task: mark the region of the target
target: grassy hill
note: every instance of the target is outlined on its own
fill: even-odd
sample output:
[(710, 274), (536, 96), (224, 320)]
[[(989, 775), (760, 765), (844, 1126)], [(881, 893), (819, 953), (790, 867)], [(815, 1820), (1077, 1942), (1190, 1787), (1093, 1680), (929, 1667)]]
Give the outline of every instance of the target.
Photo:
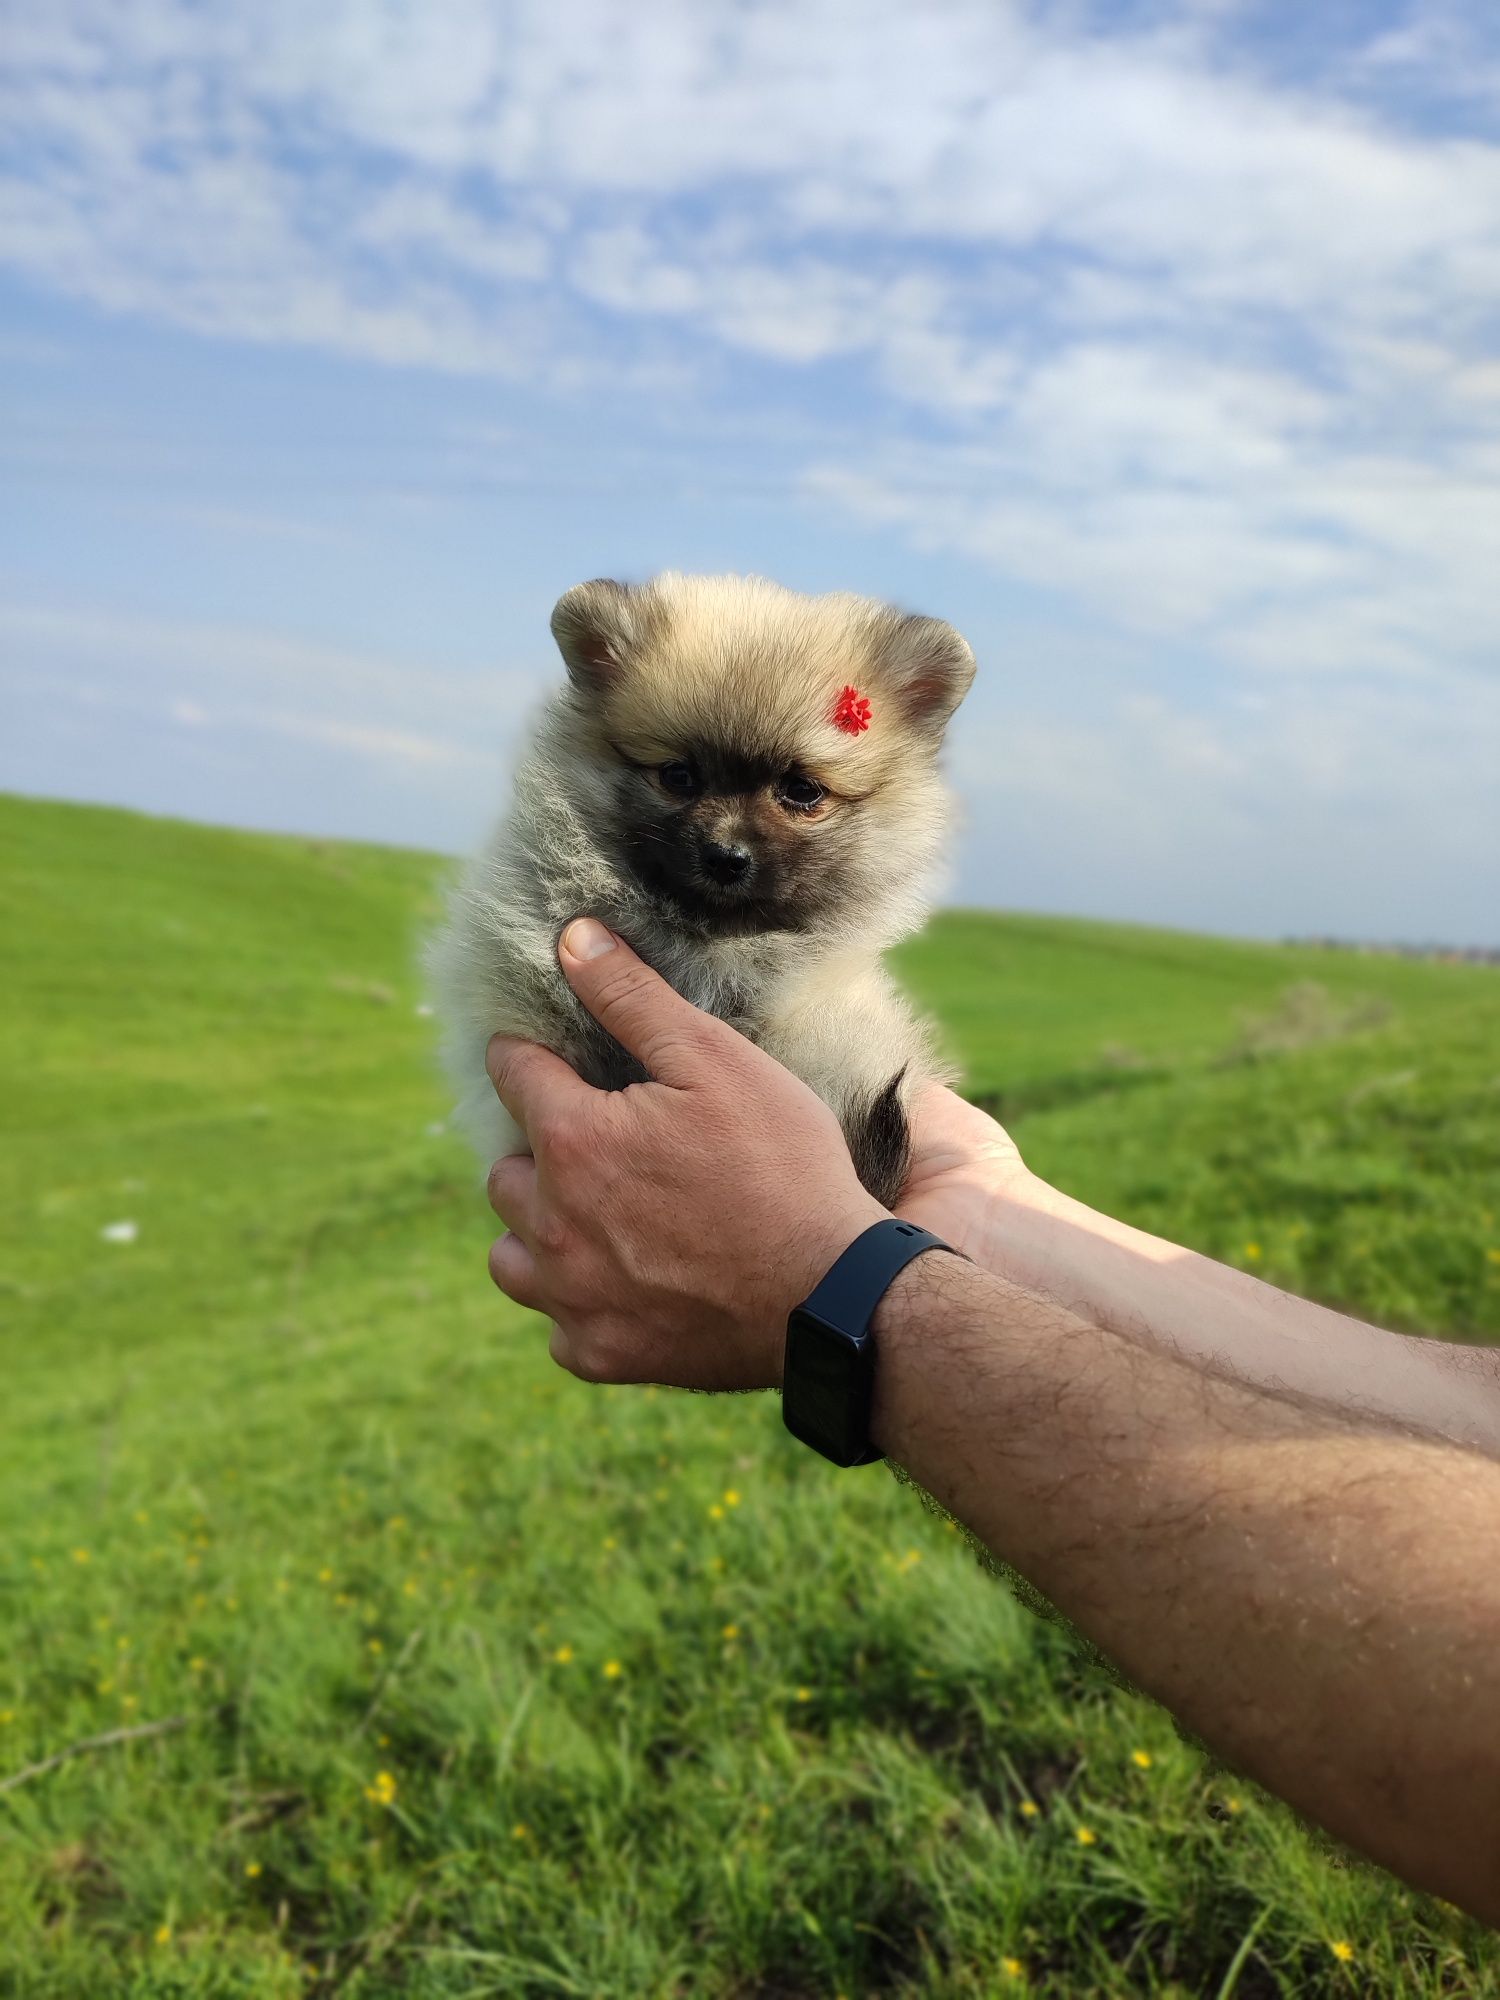
[[(1284, 1812), (1180, 1743), (1163, 1714), (1099, 1681), (878, 1468), (841, 1477), (789, 1442), (772, 1400), (584, 1389), (549, 1366), (539, 1327), (491, 1292), (483, 1270), (489, 1223), (472, 1165), (444, 1129), (413, 956), (441, 871), (424, 856), (196, 828), (113, 812), (0, 799), (0, 1053), (5, 1107), (0, 1252), (6, 1423), (0, 1475), (0, 1992), (22, 1995), (656, 1995), (1323, 1994), (1500, 1995), (1500, 1963), (1472, 1924), (1316, 1847)], [(1118, 927), (953, 913), (901, 954), (901, 969), (1038, 1168), (1090, 1201), (1291, 1285), (1399, 1324), (1479, 1339), (1500, 1334), (1500, 976), (1476, 970), (1247, 946)], [(163, 1730), (6, 1782), (96, 1735), (161, 1723)]]

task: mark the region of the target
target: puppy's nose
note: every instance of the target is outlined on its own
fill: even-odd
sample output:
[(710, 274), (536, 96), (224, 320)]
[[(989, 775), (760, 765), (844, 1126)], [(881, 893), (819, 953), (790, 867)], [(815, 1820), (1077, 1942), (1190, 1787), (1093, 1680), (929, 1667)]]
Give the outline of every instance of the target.
[(738, 846), (728, 846), (712, 841), (703, 843), (702, 862), (706, 873), (716, 882), (725, 886), (731, 886), (742, 881), (751, 869), (752, 857), (748, 849)]

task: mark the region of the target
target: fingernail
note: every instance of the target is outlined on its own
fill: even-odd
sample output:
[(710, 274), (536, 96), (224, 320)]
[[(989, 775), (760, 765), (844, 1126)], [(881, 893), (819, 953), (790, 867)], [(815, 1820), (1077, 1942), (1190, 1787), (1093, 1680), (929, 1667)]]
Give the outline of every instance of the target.
[(617, 941), (609, 930), (592, 918), (580, 918), (571, 923), (562, 936), (562, 947), (575, 959), (585, 961), (596, 958), (614, 949)]

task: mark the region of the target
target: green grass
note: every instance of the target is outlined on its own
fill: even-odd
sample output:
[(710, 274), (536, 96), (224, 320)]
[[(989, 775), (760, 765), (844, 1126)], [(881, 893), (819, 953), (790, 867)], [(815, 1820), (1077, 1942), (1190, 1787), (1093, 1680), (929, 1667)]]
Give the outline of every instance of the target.
[[(978, 1570), (959, 1538), (878, 1469), (840, 1476), (790, 1443), (773, 1400), (585, 1389), (549, 1366), (541, 1327), (492, 1293), (482, 1267), (490, 1228), (474, 1168), (445, 1131), (412, 962), (441, 871), (422, 855), (224, 833), (117, 813), (0, 799), (0, 1028), (6, 1132), (0, 1264), (6, 1394), (0, 1594), (0, 1778), (109, 1729), (183, 1718), (170, 1734), (85, 1753), (0, 1795), (0, 1993), (45, 1996), (321, 1994), (707, 1996), (1500, 1994), (1500, 1961), (1473, 1924), (1326, 1850), (1254, 1789), (1205, 1765), (1158, 1710), (1109, 1686)], [(1116, 1213), (1392, 1323), (1483, 1339), (1499, 1334), (1500, 977), (1480, 971), (1245, 946), (1116, 927), (953, 914), (901, 954), (902, 969), (1041, 1171)], [(130, 1218), (136, 1242), (100, 1240)]]

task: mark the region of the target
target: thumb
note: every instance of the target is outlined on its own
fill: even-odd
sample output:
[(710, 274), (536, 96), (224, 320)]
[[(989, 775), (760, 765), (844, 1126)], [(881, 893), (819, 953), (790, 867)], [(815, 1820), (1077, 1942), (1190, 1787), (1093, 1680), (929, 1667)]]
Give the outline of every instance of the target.
[(661, 1083), (680, 1088), (695, 1081), (714, 1054), (719, 1037), (727, 1032), (720, 1021), (694, 1007), (609, 930), (592, 918), (580, 917), (568, 925), (559, 942), (559, 961), (571, 988), (590, 1014)]

